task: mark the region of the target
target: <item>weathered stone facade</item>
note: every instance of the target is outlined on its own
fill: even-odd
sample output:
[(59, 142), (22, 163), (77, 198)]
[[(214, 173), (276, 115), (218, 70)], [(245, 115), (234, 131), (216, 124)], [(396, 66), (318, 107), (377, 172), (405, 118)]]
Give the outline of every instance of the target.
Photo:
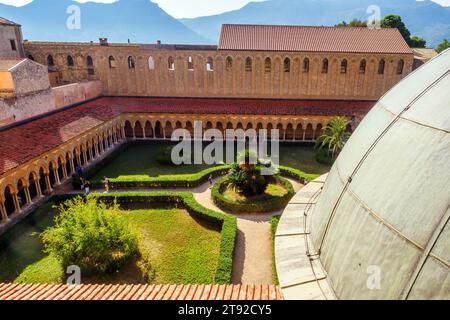
[[(98, 79), (102, 82), (105, 95), (138, 96), (211, 97), (261, 98), (311, 99), (376, 100), (401, 79), (411, 72), (413, 63), (413, 54), (382, 54), (282, 52), (234, 51), (224, 51), (205, 46), (190, 46), (115, 44), (104, 46), (97, 44), (26, 42), (25, 49), (37, 62), (48, 65), (49, 60), (53, 62), (50, 68), (59, 72), (63, 82), (69, 83), (92, 79)], [(88, 67), (88, 59), (92, 59), (93, 66)], [(383, 72), (379, 71), (383, 60), (384, 62)]]
[(6, 124), (26, 119), (55, 109), (55, 103), (49, 81), (47, 69), (46, 67), (29, 59), (25, 59), (21, 61), (17, 61), (15, 66), (8, 70), (1, 72), (4, 76), (10, 78), (8, 91), (0, 94), (0, 126)]
[(5, 19), (0, 18), (0, 58), (13, 59), (23, 58), (25, 55), (23, 45), (23, 41), (21, 29), (21, 26)]

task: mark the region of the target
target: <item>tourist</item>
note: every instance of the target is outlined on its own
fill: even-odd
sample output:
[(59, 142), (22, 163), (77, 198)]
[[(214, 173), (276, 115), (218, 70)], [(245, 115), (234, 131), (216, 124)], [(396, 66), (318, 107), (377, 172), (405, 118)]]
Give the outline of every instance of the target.
[(90, 187), (91, 185), (89, 181), (87, 180), (86, 179), (84, 186), (86, 196), (87, 195), (90, 193)]
[(210, 187), (211, 189), (213, 185), (213, 178), (212, 174), (210, 174), (208, 179)]
[(105, 189), (104, 193), (108, 193), (109, 191), (109, 179), (105, 176), (103, 177), (104, 189)]

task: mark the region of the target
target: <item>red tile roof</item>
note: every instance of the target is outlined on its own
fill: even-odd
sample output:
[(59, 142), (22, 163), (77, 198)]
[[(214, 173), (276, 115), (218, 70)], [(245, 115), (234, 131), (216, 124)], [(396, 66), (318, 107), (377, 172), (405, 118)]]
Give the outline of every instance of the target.
[(260, 25), (224, 24), (222, 27), (218, 50), (238, 50), (304, 52), (337, 52), (372, 53), (413, 54), (411, 50), (397, 29), (373, 29), (358, 27), (327, 27), (303, 26)]
[(294, 100), (271, 100), (237, 99), (160, 98), (135, 98), (105, 97), (79, 105), (75, 107), (8, 129), (0, 131), (0, 174), (10, 170), (42, 154), (124, 112), (209, 114), (301, 115), (365, 115), (376, 102), (370, 101)]
[(142, 284), (134, 285), (124, 284), (120, 285), (92, 284), (87, 284), (76, 286), (44, 284), (22, 284), (4, 283), (0, 285), (0, 301), (11, 300), (284, 300), (279, 287), (272, 285), (156, 285)]

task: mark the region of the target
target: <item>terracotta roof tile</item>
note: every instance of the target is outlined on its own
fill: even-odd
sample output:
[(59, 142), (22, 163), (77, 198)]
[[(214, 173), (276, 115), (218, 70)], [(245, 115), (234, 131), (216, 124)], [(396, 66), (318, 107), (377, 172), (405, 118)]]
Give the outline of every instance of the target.
[[(157, 285), (130, 285), (126, 284), (112, 285), (91, 285), (89, 284), (77, 286), (46, 284), (0, 284), (0, 300), (113, 300), (217, 300), (283, 300), (279, 286), (267, 285)], [(264, 292), (264, 294), (257, 297), (252, 296), (253, 289), (248, 288), (255, 288), (259, 292)]]
[(210, 99), (188, 98), (133, 98), (105, 97), (38, 119), (8, 129), (0, 130), (0, 174), (12, 169), (78, 136), (125, 112), (167, 113), (208, 114), (230, 114), (281, 115), (344, 115), (348, 116), (365, 115), (375, 103), (374, 101), (313, 100), (276, 100), (254, 99)]
[(383, 29), (372, 29), (360, 27), (328, 27), (306, 26), (264, 25), (224, 24), (222, 27), (218, 49), (223, 50), (279, 51), (292, 52), (337, 52), (370, 53), (411, 54), (413, 53), (397, 29), (381, 28)]

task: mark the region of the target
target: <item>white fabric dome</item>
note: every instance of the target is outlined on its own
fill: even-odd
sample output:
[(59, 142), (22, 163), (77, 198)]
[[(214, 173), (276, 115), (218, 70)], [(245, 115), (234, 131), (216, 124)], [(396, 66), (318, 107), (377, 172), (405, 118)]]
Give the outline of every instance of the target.
[[(338, 298), (345, 299), (450, 299), (450, 51), (449, 49), (410, 75), (383, 96), (361, 123), (350, 139), (331, 170), (312, 216), (311, 234), (316, 251), (320, 252), (320, 258)], [(379, 289), (368, 289), (367, 282), (371, 265), (381, 272), (381, 285)]]

